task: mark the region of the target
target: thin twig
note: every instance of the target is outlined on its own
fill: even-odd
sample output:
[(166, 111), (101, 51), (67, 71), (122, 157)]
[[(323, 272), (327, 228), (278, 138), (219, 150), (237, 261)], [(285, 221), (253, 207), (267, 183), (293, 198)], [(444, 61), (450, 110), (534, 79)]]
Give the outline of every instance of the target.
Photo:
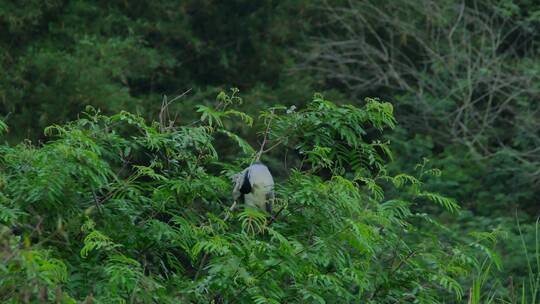
[(256, 155), (254, 161), (253, 159), (251, 163), (252, 165), (255, 161), (259, 161), (262, 155), (265, 151), (264, 152), (264, 148), (268, 139), (268, 135), (270, 131), (270, 129), (274, 115), (274, 110), (271, 110), (271, 115), (265, 131), (264, 134), (263, 142), (262, 142), (259, 150)]
[[(394, 273), (401, 268), (404, 263), (413, 255), (417, 252), (414, 251), (411, 251), (404, 259), (400, 260), (399, 264), (389, 272), (389, 277), (393, 276)], [(371, 295), (369, 299), (369, 300), (373, 299), (382, 288), (383, 284), (379, 284), (381, 285), (378, 285), (374, 292)]]
[[(168, 110), (169, 106), (175, 101), (183, 97), (191, 91), (191, 88), (181, 94), (175, 97), (169, 101), (166, 94), (165, 96), (164, 94), (161, 107), (159, 115), (160, 129), (161, 134), (172, 127), (172, 123), (170, 120), (170, 118)], [(166, 124), (166, 119), (169, 121), (167, 127)]]
[(267, 225), (268, 226), (272, 224), (278, 217), (281, 213), (287, 206), (288, 205), (283, 205), (274, 216), (272, 216)]

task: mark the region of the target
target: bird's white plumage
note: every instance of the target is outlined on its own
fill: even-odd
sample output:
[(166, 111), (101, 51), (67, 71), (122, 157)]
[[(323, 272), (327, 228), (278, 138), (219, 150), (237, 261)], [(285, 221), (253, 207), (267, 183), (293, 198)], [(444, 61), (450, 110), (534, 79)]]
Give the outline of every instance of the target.
[[(251, 187), (251, 192), (244, 194), (244, 202), (246, 205), (256, 207), (262, 210), (269, 210), (267, 203), (270, 203), (273, 198), (274, 182), (273, 178), (268, 168), (263, 163), (255, 163), (240, 173), (235, 175), (233, 179), (235, 186), (233, 190), (233, 199), (238, 200), (242, 194), (240, 190), (242, 187), (244, 182), (248, 181)], [(247, 173), (247, 180), (245, 177)]]

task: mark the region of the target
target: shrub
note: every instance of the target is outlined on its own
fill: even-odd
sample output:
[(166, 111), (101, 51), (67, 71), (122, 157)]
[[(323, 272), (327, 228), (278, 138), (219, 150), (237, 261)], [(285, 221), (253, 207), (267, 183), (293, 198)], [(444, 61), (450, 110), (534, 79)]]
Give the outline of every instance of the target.
[[(381, 132), (395, 126), (392, 105), (369, 97), (363, 106), (337, 105), (318, 95), (303, 109), (276, 107), (262, 113), (264, 141), (258, 152), (240, 137), (224, 127), (227, 121), (239, 118), (251, 126), (252, 118), (231, 108), (239, 100), (222, 95), (216, 107), (199, 107), (200, 120), (183, 126), (164, 126), (127, 112), (106, 116), (90, 107), (80, 119), (67, 124), (50, 126), (44, 132), (53, 139), (40, 147), (27, 143), (0, 147), (0, 217), (2, 238), (0, 257), (4, 263), (0, 270), (0, 299), (4, 302), (56, 301), (66, 303), (85, 300), (94, 303), (171, 303), (184, 302), (207, 303), (235, 302), (248, 303), (343, 303), (357, 301), (372, 303), (458, 301), (467, 291), (459, 283), (480, 266), (477, 261), (486, 256), (497, 259), (485, 243), (486, 235), (455, 238), (446, 227), (418, 209), (420, 205), (433, 204), (451, 214), (460, 211), (455, 201), (428, 190), (422, 181), (428, 176), (441, 174), (422, 163), (414, 174), (388, 174), (387, 166), (392, 154)], [(269, 150), (298, 155), (296, 162), (284, 161), (289, 173), (277, 179), (277, 198), (274, 217), (240, 206), (239, 210), (230, 212), (230, 176)], [(225, 163), (213, 145), (217, 139), (233, 141), (239, 148), (236, 162)]]

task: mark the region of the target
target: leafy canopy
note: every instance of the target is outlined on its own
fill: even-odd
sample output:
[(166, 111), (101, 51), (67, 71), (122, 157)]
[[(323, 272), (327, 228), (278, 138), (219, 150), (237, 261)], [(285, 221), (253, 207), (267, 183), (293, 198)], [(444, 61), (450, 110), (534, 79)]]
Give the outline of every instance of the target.
[[(490, 238), (482, 234), (456, 238), (445, 226), (419, 210), (420, 205), (433, 204), (451, 213), (460, 212), (457, 202), (426, 189), (424, 178), (441, 173), (423, 164), (417, 167), (417, 175), (390, 174), (386, 166), (393, 156), (381, 133), (396, 126), (391, 104), (367, 97), (362, 107), (335, 104), (318, 95), (303, 109), (275, 107), (261, 113), (267, 150), (260, 148), (259, 155), (270, 151), (298, 155), (298, 160), (277, 183), (276, 212), (272, 218), (258, 210), (242, 207), (230, 212), (231, 176), (254, 158), (257, 150), (227, 127), (226, 121), (240, 119), (251, 127), (254, 118), (231, 108), (240, 100), (221, 93), (216, 107), (199, 106), (200, 120), (187, 125), (164, 128), (156, 122), (148, 123), (141, 117), (124, 111), (109, 117), (90, 107), (80, 119), (64, 125), (53, 125), (44, 130), (52, 140), (40, 147), (24, 142), (16, 146), (0, 145), (0, 260), (5, 261), (0, 269), (0, 299), (4, 302), (54, 301), (68, 303), (86, 300), (95, 303), (306, 303), (346, 303), (360, 300), (367, 303), (392, 303), (398, 300), (425, 303), (458, 301), (465, 293), (460, 283), (486, 256), (497, 257), (488, 249)], [(214, 144), (218, 138), (238, 145), (240, 158), (234, 163), (223, 162)]]

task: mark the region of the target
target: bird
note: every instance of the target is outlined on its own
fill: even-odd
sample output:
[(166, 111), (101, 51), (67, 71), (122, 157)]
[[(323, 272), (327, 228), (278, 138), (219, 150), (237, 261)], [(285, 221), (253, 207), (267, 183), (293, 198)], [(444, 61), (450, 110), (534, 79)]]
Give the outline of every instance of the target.
[(254, 207), (272, 214), (272, 205), (274, 198), (274, 180), (267, 166), (261, 162), (257, 161), (239, 173), (233, 176), (234, 187), (233, 190), (232, 195), (235, 202), (239, 201), (247, 206)]

